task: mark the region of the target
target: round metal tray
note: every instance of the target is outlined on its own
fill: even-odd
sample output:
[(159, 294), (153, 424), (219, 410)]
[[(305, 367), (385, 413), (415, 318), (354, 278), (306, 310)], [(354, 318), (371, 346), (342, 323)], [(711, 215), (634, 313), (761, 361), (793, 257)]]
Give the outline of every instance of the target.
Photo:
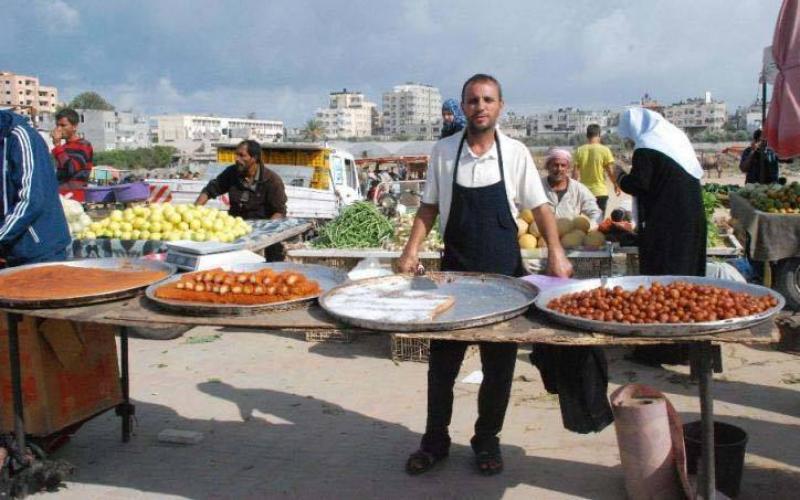
[(266, 268), (270, 268), (278, 272), (289, 271), (294, 271), (302, 273), (309, 279), (317, 281), (321, 290), (320, 294), (293, 300), (263, 304), (248, 305), (220, 304), (163, 299), (155, 296), (155, 292), (158, 287), (179, 280), (181, 276), (176, 276), (147, 288), (145, 292), (147, 298), (161, 308), (172, 312), (197, 316), (250, 315), (261, 313), (295, 309), (309, 306), (323, 293), (345, 281), (347, 275), (342, 271), (325, 266), (312, 264), (298, 264), (282, 262), (274, 263), (240, 264), (229, 266), (223, 266), (223, 270), (235, 272), (253, 272)]
[(399, 279), (406, 280), (401, 286), (403, 290), (411, 290), (413, 276), (399, 275), (367, 279), (347, 283), (331, 290), (320, 297), (320, 305), (332, 316), (345, 323), (367, 329), (396, 332), (433, 331), (443, 331), (470, 328), (504, 321), (524, 313), (534, 301), (539, 291), (535, 285), (516, 278), (492, 274), (452, 272), (432, 272), (423, 277), (432, 279), (437, 285), (436, 289), (424, 290), (432, 293), (450, 296), (455, 298), (454, 305), (429, 321), (421, 322), (386, 321), (359, 317), (359, 311), (352, 308), (331, 306), (330, 299), (343, 291), (352, 287), (378, 287)]
[[(542, 312), (557, 322), (584, 330), (626, 336), (676, 337), (701, 334), (707, 334), (744, 329), (765, 321), (782, 310), (785, 304), (784, 298), (778, 293), (765, 287), (726, 280), (688, 276), (629, 276), (627, 277), (594, 279), (546, 290), (537, 297), (535, 304)], [(642, 285), (646, 287), (657, 281), (665, 285), (677, 281), (681, 281), (702, 285), (711, 285), (757, 296), (771, 294), (778, 302), (777, 306), (761, 313), (749, 316), (708, 322), (653, 324), (629, 324), (591, 320), (565, 314), (551, 310), (546, 306), (550, 301), (565, 294), (590, 290), (602, 286), (612, 288), (618, 285), (627, 290), (633, 290)]]
[(29, 269), (59, 265), (75, 267), (116, 270), (130, 270), (163, 271), (167, 273), (167, 277), (138, 286), (111, 290), (102, 294), (82, 295), (66, 298), (39, 300), (16, 299), (0, 297), (0, 307), (33, 309), (38, 308), (49, 308), (79, 306), (92, 304), (132, 297), (147, 286), (167, 278), (175, 273), (177, 269), (174, 265), (163, 262), (145, 259), (133, 258), (101, 258), (99, 259), (88, 259), (58, 262), (40, 263), (10, 268), (0, 271), (0, 276), (19, 272)]

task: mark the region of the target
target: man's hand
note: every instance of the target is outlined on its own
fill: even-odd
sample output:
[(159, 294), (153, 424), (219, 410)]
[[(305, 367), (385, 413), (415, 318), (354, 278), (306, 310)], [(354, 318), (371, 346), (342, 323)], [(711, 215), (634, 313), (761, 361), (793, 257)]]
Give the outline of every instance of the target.
[(438, 214), (438, 206), (423, 203), (418, 210), (414, 220), (409, 238), (397, 263), (397, 270), (402, 273), (415, 272), (419, 261), (418, 256), (418, 251), (432, 227), (435, 219)]
[(573, 274), (573, 267), (565, 254), (563, 248), (559, 247), (554, 249), (548, 248), (548, 256), (546, 272), (547, 275), (563, 278), (570, 278)]
[(60, 144), (63, 138), (63, 134), (60, 128), (61, 127), (56, 127), (52, 130), (51, 135), (51, 137), (55, 146), (61, 145)]
[(572, 266), (568, 259), (560, 242), (554, 215), (552, 209), (549, 204), (544, 204), (535, 208), (533, 211), (535, 221), (543, 236), (547, 244), (548, 250), (548, 261), (546, 270), (546, 274), (559, 277), (566, 278), (570, 277), (573, 272)]
[(419, 261), (417, 254), (409, 251), (408, 252), (404, 250), (397, 262), (397, 268), (400, 273), (411, 273), (416, 271)]

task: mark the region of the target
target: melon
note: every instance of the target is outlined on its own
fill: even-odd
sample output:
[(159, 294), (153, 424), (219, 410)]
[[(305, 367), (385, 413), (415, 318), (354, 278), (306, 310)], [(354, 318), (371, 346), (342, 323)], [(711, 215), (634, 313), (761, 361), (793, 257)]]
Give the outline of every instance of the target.
[(589, 233), (591, 226), (591, 222), (587, 216), (583, 215), (579, 215), (573, 219), (573, 227), (580, 230), (585, 233)]
[(557, 218), (556, 223), (559, 237), (562, 237), (568, 233), (573, 230), (573, 224), (572, 219), (568, 218)]
[(600, 248), (604, 246), (606, 241), (605, 236), (603, 233), (597, 230), (588, 232), (583, 240), (583, 245), (587, 247), (594, 248)]
[(536, 237), (540, 237), (542, 235), (541, 234), (535, 221), (533, 221), (529, 224), (528, 228), (528, 232), (532, 235)]
[(531, 209), (522, 209), (519, 214), (519, 218), (520, 218), (529, 224), (533, 223), (534, 217)]
[(537, 239), (532, 235), (528, 234), (524, 234), (519, 238), (518, 242), (521, 249), (535, 249), (537, 246)]
[(586, 235), (580, 230), (575, 229), (571, 231), (564, 235), (561, 239), (562, 247), (570, 249), (579, 248), (583, 244), (583, 240)]
[(518, 238), (522, 236), (528, 232), (528, 230), (529, 226), (527, 222), (521, 219), (516, 219), (516, 221), (518, 228)]

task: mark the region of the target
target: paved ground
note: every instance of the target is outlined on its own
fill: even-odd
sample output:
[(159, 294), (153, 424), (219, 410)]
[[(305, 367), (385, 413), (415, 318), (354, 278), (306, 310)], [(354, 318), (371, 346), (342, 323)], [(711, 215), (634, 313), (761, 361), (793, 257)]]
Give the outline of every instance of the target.
[[(365, 336), (350, 344), (308, 343), (292, 335), (274, 335), (201, 327), (174, 341), (132, 340), (132, 393), (137, 413), (136, 434), (128, 445), (119, 441), (119, 420), (110, 413), (87, 423), (57, 456), (75, 464), (78, 470), (66, 489), (52, 495), (60, 499), (155, 498), (215, 499), (220, 498), (571, 498), (614, 499), (625, 496), (613, 426), (596, 435), (576, 435), (563, 430), (557, 400), (545, 393), (537, 371), (527, 362), (527, 352), (520, 352), (512, 401), (502, 437), (507, 471), (498, 477), (485, 478), (475, 474), (468, 442), (476, 410), (477, 386), (457, 383), (452, 455), (446, 463), (423, 477), (410, 478), (401, 470), (406, 456), (417, 447), (424, 424), (426, 364), (395, 363), (388, 359), (388, 338), (380, 335)], [(765, 349), (725, 347), (726, 373), (716, 378), (716, 410), (723, 420), (747, 429), (750, 437), (741, 498), (795, 498), (800, 480), (800, 357)], [(610, 354), (612, 387), (632, 381), (653, 384), (667, 393), (686, 421), (699, 418), (696, 391), (682, 368), (648, 369), (622, 361), (623, 349)], [(158, 432), (168, 428), (203, 432), (204, 441), (196, 445), (166, 445), (157, 441)], [(474, 355), (465, 362), (461, 378), (480, 366)]]

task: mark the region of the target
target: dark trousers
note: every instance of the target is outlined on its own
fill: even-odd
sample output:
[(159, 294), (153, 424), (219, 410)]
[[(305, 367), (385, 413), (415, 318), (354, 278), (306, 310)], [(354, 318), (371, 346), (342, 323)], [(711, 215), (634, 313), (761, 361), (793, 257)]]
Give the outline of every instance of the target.
[[(517, 352), (517, 343), (479, 342), (483, 378), (478, 397), (478, 418), (475, 424), (475, 433), (471, 441), (473, 449), (477, 452), (484, 451), (495, 452), (499, 447), (499, 440), (497, 436), (501, 430), (509, 400)], [(451, 420), (454, 396), (453, 387), (469, 343), (465, 342), (444, 340), (431, 340), (430, 347), (428, 382), (428, 407), (426, 431), (422, 439), (421, 448), (432, 454), (442, 456), (447, 454), (451, 442), (448, 431)]]
[(605, 215), (607, 204), (609, 197), (607, 196), (597, 196), (596, 199), (598, 206), (602, 212), (604, 217), (605, 219)]

